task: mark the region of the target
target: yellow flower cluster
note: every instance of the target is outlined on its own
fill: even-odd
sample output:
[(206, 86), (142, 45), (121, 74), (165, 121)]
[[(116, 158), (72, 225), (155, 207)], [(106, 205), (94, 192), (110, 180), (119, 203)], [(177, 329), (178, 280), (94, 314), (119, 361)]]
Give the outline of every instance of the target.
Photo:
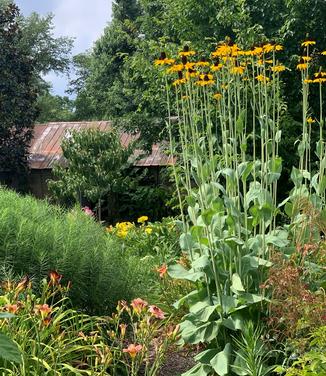
[(128, 235), (129, 231), (135, 227), (134, 223), (128, 222), (121, 222), (117, 223), (115, 227), (116, 227), (117, 231), (117, 236), (124, 238)]
[[(129, 232), (137, 228), (134, 222), (125, 221), (123, 222), (119, 222), (114, 226), (111, 225), (106, 228), (107, 233), (116, 233), (117, 236), (121, 238), (126, 238)], [(145, 226), (145, 223), (149, 220), (149, 216), (141, 216), (137, 219), (137, 223), (141, 224), (141, 229), (148, 235), (152, 233), (153, 231), (152, 227), (148, 226)]]
[[(170, 74), (177, 74), (172, 83), (175, 88), (188, 83), (193, 87), (203, 87), (203, 88), (215, 86), (218, 92), (217, 95), (212, 93), (212, 97), (217, 100), (221, 99), (221, 91), (225, 90), (219, 77), (223, 77), (222, 81), (229, 80), (234, 76), (235, 80), (248, 81), (253, 77), (262, 84), (267, 85), (281, 73), (287, 69), (285, 65), (279, 63), (275, 56), (276, 53), (283, 50), (283, 46), (274, 42), (264, 43), (254, 46), (248, 50), (243, 50), (236, 44), (232, 42), (230, 38), (226, 38), (225, 42), (218, 44), (215, 50), (210, 54), (211, 62), (204, 57), (195, 58), (196, 52), (188, 46), (184, 46), (183, 50), (179, 52), (176, 59), (169, 59), (163, 51), (159, 59), (154, 64), (169, 66), (165, 73)], [(312, 58), (309, 54), (309, 46), (315, 46), (316, 42), (312, 40), (305, 40), (301, 44), (305, 52), (301, 57), (296, 67), (302, 72), (305, 83), (317, 83), (321, 84), (326, 82), (326, 72), (315, 73), (314, 79), (308, 79), (308, 70)], [(320, 55), (326, 55), (326, 51), (321, 51)]]

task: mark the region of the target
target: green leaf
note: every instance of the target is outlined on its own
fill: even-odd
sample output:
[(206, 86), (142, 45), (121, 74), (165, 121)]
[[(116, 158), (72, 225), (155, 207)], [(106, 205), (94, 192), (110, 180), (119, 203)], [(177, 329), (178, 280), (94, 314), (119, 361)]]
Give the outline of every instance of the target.
[(194, 243), (191, 234), (187, 233), (183, 233), (180, 237), (180, 246), (182, 250), (188, 250), (192, 248), (193, 248)]
[(16, 343), (12, 341), (9, 337), (2, 333), (0, 333), (0, 357), (5, 360), (7, 361), (14, 362), (20, 364), (22, 360), (21, 358), (21, 354), (18, 347)]
[(227, 343), (224, 349), (220, 352), (212, 359), (210, 363), (214, 369), (216, 373), (220, 376), (223, 376), (228, 375), (229, 369), (229, 363), (230, 359), (231, 347), (230, 343)]
[(232, 286), (231, 286), (233, 290), (238, 291), (245, 291), (245, 290), (242, 283), (240, 276), (236, 273), (235, 272), (232, 276)]
[(189, 270), (185, 269), (182, 265), (176, 264), (168, 267), (168, 274), (173, 278), (178, 279), (182, 279), (192, 281), (194, 282), (198, 280), (205, 275), (203, 272), (195, 272), (191, 269)]
[(182, 374), (181, 376), (207, 376), (210, 372), (211, 374), (211, 367), (203, 364), (198, 364), (188, 371)]
[(196, 362), (200, 362), (200, 363), (209, 365), (212, 358), (217, 354), (218, 350), (216, 349), (210, 349), (203, 351), (195, 356), (194, 359)]

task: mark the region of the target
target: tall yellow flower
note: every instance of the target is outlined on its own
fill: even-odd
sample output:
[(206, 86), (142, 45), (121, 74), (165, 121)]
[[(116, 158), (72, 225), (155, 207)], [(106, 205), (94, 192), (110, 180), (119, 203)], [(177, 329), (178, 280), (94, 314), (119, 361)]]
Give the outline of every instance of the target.
[(265, 82), (265, 83), (270, 81), (270, 78), (267, 77), (261, 74), (257, 76), (256, 75), (256, 79), (261, 82)]
[(298, 64), (297, 65), (297, 69), (300, 70), (304, 70), (308, 68), (308, 63), (306, 62), (301, 58)]
[(184, 45), (183, 51), (181, 51), (179, 52), (179, 56), (183, 57), (182, 56), (186, 57), (195, 55), (196, 53), (195, 51), (191, 50), (190, 49), (188, 45), (186, 45), (185, 47)]
[(244, 72), (245, 68), (242, 66), (235, 66), (230, 69), (230, 73), (236, 75), (242, 75)]
[(280, 72), (285, 71), (286, 67), (283, 65), (278, 65), (271, 67), (271, 70), (274, 72)]
[(302, 45), (300, 46), (307, 47), (313, 45), (317, 44), (316, 43), (315, 41), (307, 39), (308, 40), (306, 40), (300, 44)]
[(176, 60), (167, 58), (166, 53), (162, 51), (159, 58), (155, 60), (154, 64), (157, 65), (170, 65), (174, 64), (175, 61)]

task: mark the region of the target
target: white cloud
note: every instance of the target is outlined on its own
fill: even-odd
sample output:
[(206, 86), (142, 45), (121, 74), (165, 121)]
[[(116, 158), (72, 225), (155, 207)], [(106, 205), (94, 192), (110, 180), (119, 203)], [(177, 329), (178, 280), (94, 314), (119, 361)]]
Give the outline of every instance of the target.
[(111, 18), (112, 0), (58, 0), (52, 11), (55, 16), (54, 22), (56, 35), (68, 35), (76, 38), (75, 41), (74, 53), (78, 53), (90, 48), (91, 48), (94, 42), (102, 33), (106, 25)]

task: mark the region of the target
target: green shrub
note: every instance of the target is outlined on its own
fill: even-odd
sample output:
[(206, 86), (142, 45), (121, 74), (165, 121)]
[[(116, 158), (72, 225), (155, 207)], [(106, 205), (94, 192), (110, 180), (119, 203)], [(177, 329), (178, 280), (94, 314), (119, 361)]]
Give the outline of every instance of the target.
[(148, 276), (152, 267), (151, 262), (140, 261), (140, 257), (124, 252), (109, 240), (103, 228), (90, 217), (77, 208), (67, 212), (60, 208), (37, 200), (28, 196), (22, 197), (9, 190), (0, 189), (0, 264), (10, 266), (15, 273), (22, 274), (26, 273), (33, 277), (36, 284), (52, 269), (57, 270), (64, 275), (64, 281), (72, 281), (71, 298), (74, 306), (92, 312), (103, 312), (109, 307), (113, 308), (119, 299), (131, 299), (142, 294), (142, 288), (149, 282), (142, 276)]

